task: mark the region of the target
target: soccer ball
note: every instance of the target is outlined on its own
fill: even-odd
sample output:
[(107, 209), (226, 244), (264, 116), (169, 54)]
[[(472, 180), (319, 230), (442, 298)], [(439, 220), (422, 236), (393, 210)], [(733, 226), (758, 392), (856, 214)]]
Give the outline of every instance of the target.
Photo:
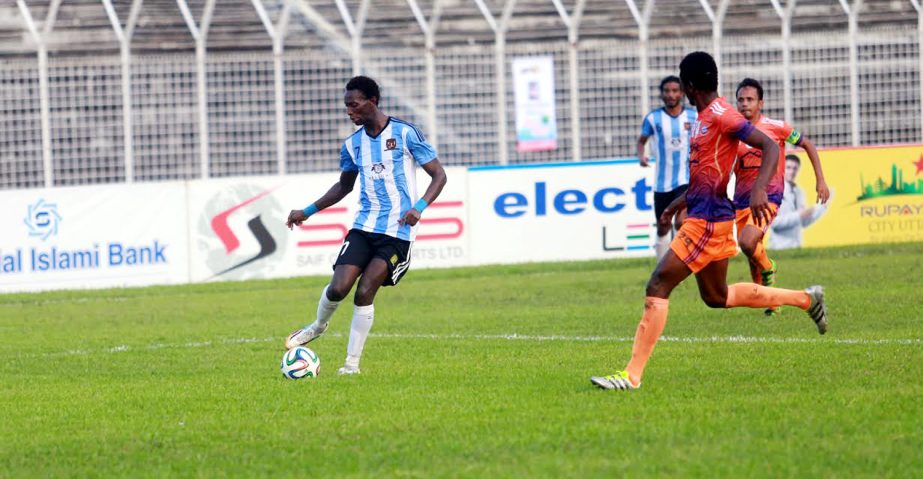
[(294, 380), (306, 377), (313, 378), (318, 376), (320, 368), (320, 360), (318, 355), (309, 348), (302, 346), (297, 346), (287, 351), (283, 356), (281, 363), (281, 372), (284, 377)]

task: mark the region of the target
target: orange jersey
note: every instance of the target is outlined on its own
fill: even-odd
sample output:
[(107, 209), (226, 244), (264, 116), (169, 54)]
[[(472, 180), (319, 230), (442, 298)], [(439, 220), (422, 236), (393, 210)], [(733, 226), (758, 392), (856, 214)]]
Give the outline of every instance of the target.
[(748, 137), (754, 127), (721, 96), (699, 111), (698, 118), (693, 127), (690, 142), (690, 181), (686, 196), (689, 217), (703, 219), (710, 222), (731, 221), (735, 220), (735, 207), (727, 195), (727, 186), (737, 153), (739, 140)]
[[(764, 133), (778, 145), (780, 155), (776, 170), (767, 187), (767, 195), (769, 200), (777, 205), (781, 204), (784, 186), (785, 156), (785, 150), (784, 143), (799, 145), (801, 141), (801, 134), (790, 125), (783, 121), (775, 120), (761, 116), (754, 126)], [(758, 176), (762, 161), (762, 151), (741, 142), (738, 147), (735, 171), (736, 181), (734, 199), (735, 208), (739, 210), (749, 207), (752, 188)]]

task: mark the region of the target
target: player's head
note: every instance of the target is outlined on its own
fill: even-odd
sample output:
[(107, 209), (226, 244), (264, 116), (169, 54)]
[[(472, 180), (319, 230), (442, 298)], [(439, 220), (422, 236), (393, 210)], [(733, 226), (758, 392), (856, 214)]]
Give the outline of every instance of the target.
[(689, 54), (684, 57), (680, 64), (680, 76), (683, 89), (690, 102), (694, 102), (694, 97), (696, 93), (710, 93), (717, 92), (718, 84), (718, 72), (716, 63), (710, 54), (701, 51), (697, 51)]
[(682, 102), (683, 94), (680, 79), (673, 74), (662, 79), (660, 86), (661, 98), (664, 104), (668, 108), (674, 108)]
[(763, 88), (760, 82), (752, 78), (744, 78), (738, 85), (736, 90), (737, 106), (738, 111), (748, 120), (753, 121), (759, 117), (763, 104)]
[(348, 115), (355, 125), (364, 125), (374, 120), (378, 113), (378, 105), (380, 98), (380, 90), (378, 84), (371, 78), (364, 76), (357, 76), (350, 79), (345, 87), (344, 102), (346, 106)]
[(793, 154), (785, 155), (785, 172), (784, 176), (786, 181), (790, 182), (794, 182), (800, 168), (801, 162), (799, 157)]

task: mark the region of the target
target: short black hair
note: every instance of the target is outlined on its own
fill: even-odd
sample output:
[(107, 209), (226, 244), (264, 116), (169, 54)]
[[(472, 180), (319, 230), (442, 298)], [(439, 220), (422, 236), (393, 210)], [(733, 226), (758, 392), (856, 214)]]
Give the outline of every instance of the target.
[(758, 100), (763, 100), (763, 88), (761, 84), (758, 80), (749, 77), (743, 79), (738, 85), (734, 95), (739, 95), (739, 93), (742, 88), (749, 87), (755, 88), (758, 94)]
[(347, 91), (352, 90), (356, 90), (362, 92), (365, 97), (370, 100), (375, 99), (380, 101), (380, 89), (378, 84), (372, 78), (365, 76), (355, 76), (349, 80), (345, 88)]
[(682, 89), (682, 83), (679, 77), (673, 75), (669, 75), (661, 80), (660, 85), (660, 89), (661, 93), (662, 93), (666, 84), (671, 83), (677, 83)]
[(716, 92), (718, 87), (718, 75), (717, 66), (712, 56), (706, 52), (701, 51), (697, 51), (689, 54), (684, 57), (680, 64), (680, 74), (683, 84), (689, 84), (697, 90), (705, 92)]
[(788, 161), (793, 161), (799, 164), (799, 166), (801, 162), (800, 159), (797, 155), (791, 154), (789, 154), (785, 156), (785, 160)]

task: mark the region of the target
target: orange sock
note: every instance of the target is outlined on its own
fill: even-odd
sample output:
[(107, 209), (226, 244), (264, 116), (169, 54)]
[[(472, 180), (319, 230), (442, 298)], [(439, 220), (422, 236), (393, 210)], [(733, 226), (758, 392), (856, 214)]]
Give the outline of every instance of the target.
[(765, 308), (785, 305), (798, 307), (805, 310), (810, 306), (810, 297), (806, 292), (786, 289), (766, 287), (750, 283), (737, 283), (728, 286), (726, 305), (728, 308), (737, 307)]
[(758, 241), (752, 259), (756, 263), (761, 267), (763, 272), (771, 269), (772, 265), (769, 258), (764, 245), (762, 241)]
[(669, 299), (654, 297), (646, 297), (643, 315), (636, 332), (632, 352), (632, 357), (626, 369), (633, 383), (640, 384), (644, 368), (653, 350), (655, 345), (663, 331), (667, 318)]

